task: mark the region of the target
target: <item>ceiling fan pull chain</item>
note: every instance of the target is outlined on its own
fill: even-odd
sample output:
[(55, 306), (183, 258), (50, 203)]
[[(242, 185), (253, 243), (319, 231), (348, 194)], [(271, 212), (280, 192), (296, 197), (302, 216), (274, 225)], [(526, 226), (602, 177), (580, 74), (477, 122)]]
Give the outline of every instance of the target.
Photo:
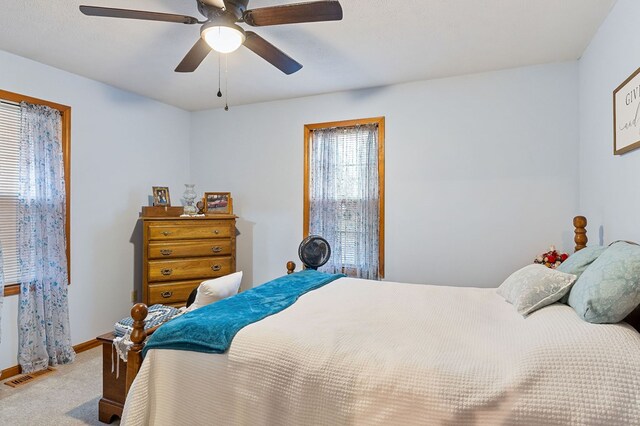
[(218, 88), (217, 97), (222, 97), (221, 88), (221, 53), (218, 53)]
[(228, 102), (228, 55), (225, 55), (225, 107), (225, 111), (229, 111)]

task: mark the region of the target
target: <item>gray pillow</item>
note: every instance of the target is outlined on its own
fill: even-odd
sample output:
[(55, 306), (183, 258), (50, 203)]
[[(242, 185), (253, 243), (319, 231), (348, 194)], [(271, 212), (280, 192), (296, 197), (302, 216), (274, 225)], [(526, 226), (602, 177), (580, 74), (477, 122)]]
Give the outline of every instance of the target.
[(603, 246), (590, 246), (579, 251), (570, 256), (556, 268), (556, 270), (575, 275), (579, 278), (582, 273), (586, 270), (588, 266), (596, 260), (608, 247)]
[(635, 245), (624, 242), (617, 242), (608, 248), (583, 272), (571, 291), (568, 304), (585, 320), (592, 323), (616, 323), (622, 320), (640, 304), (640, 246)]
[(576, 279), (576, 275), (560, 272), (539, 264), (533, 264), (525, 267), (515, 272), (506, 279), (497, 290), (497, 293), (505, 298), (508, 302), (513, 304), (521, 315), (526, 316), (538, 309), (551, 304), (557, 301), (568, 292)]
[[(606, 246), (590, 246), (579, 251), (570, 256), (560, 265), (555, 269), (559, 271), (576, 275), (579, 278), (589, 265), (595, 261), (607, 248)], [(565, 296), (561, 298), (560, 303), (568, 304), (569, 291)]]

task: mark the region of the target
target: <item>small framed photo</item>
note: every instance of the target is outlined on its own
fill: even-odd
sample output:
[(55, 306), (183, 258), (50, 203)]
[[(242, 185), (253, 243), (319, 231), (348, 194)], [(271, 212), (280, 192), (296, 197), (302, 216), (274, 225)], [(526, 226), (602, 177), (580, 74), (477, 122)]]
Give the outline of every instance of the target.
[(205, 200), (205, 214), (232, 214), (232, 201), (230, 192), (205, 192), (204, 196)]
[(170, 199), (169, 188), (167, 187), (153, 186), (154, 206), (171, 206)]

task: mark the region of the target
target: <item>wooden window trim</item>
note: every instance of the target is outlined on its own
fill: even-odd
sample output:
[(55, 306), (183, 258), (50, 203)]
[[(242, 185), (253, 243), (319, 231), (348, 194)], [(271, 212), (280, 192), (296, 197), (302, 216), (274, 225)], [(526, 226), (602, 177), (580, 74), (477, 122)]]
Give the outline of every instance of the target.
[(303, 192), (303, 239), (309, 235), (310, 198), (309, 183), (309, 167), (311, 143), (310, 139), (312, 130), (340, 127), (352, 127), (360, 125), (377, 124), (378, 128), (378, 166), (379, 188), (379, 222), (378, 226), (379, 234), (379, 277), (384, 278), (385, 272), (384, 263), (385, 243), (384, 245), (385, 201), (385, 170), (384, 163), (385, 151), (384, 147), (385, 135), (385, 117), (377, 117), (349, 120), (310, 124), (304, 125), (304, 169)]
[[(64, 166), (65, 180), (66, 206), (65, 230), (66, 238), (66, 251), (69, 282), (71, 282), (70, 241), (70, 189), (71, 153), (70, 145), (71, 131), (71, 107), (64, 105), (32, 97), (7, 91), (0, 89), (0, 99), (18, 103), (23, 102), (48, 106), (59, 111), (61, 115), (62, 127), (62, 145)], [(4, 296), (10, 296), (19, 294), (20, 290), (20, 284), (15, 283), (5, 285), (4, 290)]]

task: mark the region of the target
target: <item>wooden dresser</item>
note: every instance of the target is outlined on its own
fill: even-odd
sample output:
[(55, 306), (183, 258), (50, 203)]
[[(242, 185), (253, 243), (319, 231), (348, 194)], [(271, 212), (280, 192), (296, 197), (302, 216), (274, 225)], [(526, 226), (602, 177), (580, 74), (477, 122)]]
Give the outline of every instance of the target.
[(203, 217), (141, 217), (143, 224), (143, 267), (142, 302), (148, 305), (160, 303), (166, 305), (183, 306), (189, 295), (202, 281), (235, 272), (236, 264), (236, 238), (235, 225), (236, 215), (216, 215)]

